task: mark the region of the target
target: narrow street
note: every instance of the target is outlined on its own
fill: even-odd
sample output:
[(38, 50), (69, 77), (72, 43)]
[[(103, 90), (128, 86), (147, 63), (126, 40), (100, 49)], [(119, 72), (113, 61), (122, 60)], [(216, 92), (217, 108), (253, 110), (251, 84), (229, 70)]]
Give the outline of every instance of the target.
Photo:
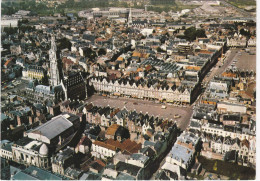
[[(159, 171), (159, 169), (152, 175), (153, 176), (149, 179), (151, 180), (155, 180), (155, 178)], [(159, 168), (160, 168), (163, 166), (166, 161), (166, 156), (161, 162)]]
[[(241, 49), (230, 49), (230, 52), (225, 54), (228, 57), (226, 57), (222, 66), (221, 65), (222, 63), (220, 61), (218, 62), (217, 63), (206, 76), (203, 80), (202, 83), (206, 89), (207, 87), (210, 82), (215, 76), (220, 75), (227, 70), (227, 69), (238, 56), (238, 52), (239, 53)], [(203, 94), (203, 92), (192, 105), (193, 106), (200, 102), (201, 98)], [(222, 67), (219, 67), (220, 66)]]

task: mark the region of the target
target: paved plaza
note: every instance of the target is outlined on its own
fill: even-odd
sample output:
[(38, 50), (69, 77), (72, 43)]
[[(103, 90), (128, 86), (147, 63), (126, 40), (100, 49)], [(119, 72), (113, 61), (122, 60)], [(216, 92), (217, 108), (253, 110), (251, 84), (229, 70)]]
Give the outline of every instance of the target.
[[(121, 108), (125, 107), (128, 110), (135, 110), (139, 112), (141, 111), (145, 114), (146, 112), (150, 115), (158, 116), (162, 118), (166, 118), (171, 119), (177, 122), (178, 128), (179, 126), (182, 130), (186, 129), (189, 124), (191, 115), (192, 113), (192, 107), (188, 106), (189, 107), (178, 107), (171, 105), (167, 105), (166, 103), (166, 109), (162, 109), (162, 104), (157, 104), (153, 102), (144, 100), (135, 99), (121, 98), (123, 97), (115, 98), (109, 98), (97, 95), (94, 95), (88, 99), (87, 102), (92, 102), (94, 105), (99, 106), (108, 106), (116, 108)], [(180, 114), (180, 118), (176, 118), (177, 113), (179, 116)]]

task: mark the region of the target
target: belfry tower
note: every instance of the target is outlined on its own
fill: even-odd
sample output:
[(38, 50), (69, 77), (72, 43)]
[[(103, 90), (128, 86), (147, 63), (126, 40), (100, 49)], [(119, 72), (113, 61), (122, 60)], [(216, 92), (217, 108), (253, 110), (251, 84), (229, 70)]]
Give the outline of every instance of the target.
[(49, 50), (50, 66), (50, 85), (52, 86), (56, 86), (60, 84), (60, 79), (59, 75), (57, 59), (56, 54), (57, 49), (55, 41), (55, 37), (53, 35), (51, 38), (51, 49)]
[(132, 25), (132, 15), (131, 6), (130, 9), (128, 19), (128, 27), (131, 27)]

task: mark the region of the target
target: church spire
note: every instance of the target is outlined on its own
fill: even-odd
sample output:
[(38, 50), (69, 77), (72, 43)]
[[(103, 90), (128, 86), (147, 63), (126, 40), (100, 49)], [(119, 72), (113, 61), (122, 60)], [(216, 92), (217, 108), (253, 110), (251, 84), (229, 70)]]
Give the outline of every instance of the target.
[(52, 35), (51, 40), (51, 49), (49, 50), (50, 66), (50, 85), (53, 86), (58, 86), (56, 85), (60, 84), (60, 80), (58, 68), (56, 53), (57, 49), (55, 41), (55, 39), (54, 35)]
[(128, 19), (128, 25), (129, 27), (132, 26), (132, 12), (131, 7), (130, 7)]
[(57, 50), (56, 44), (55, 41), (55, 37), (53, 34), (51, 37), (51, 49), (56, 52)]

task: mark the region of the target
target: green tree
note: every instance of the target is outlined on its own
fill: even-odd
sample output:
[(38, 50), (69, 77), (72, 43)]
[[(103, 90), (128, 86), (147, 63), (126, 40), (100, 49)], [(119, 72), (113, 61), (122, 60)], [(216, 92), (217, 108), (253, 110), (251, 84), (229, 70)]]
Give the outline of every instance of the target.
[(240, 29), (240, 34), (244, 36), (249, 37), (251, 36), (250, 32), (245, 30), (246, 29), (241, 28), (243, 29)]
[(106, 50), (104, 48), (100, 48), (98, 52), (99, 57), (101, 55), (106, 55)]
[(57, 48), (60, 50), (67, 48), (70, 50), (72, 45), (70, 41), (66, 38), (62, 38), (62, 39), (57, 40)]
[(43, 78), (40, 80), (40, 83), (43, 85), (49, 86), (49, 78), (46, 71), (45, 70)]
[(206, 38), (207, 37), (205, 33), (205, 30), (203, 29), (199, 29), (197, 30), (196, 31), (196, 37), (201, 38)]
[(164, 50), (159, 47), (157, 48), (157, 52), (166, 52)]
[(11, 27), (4, 27), (3, 31), (8, 35), (8, 36), (13, 34), (17, 32), (18, 28), (17, 27), (13, 27), (9, 26)]
[(190, 41), (194, 41), (197, 37), (200, 38), (204, 38), (206, 37), (205, 30), (203, 29), (198, 29), (197, 31), (195, 27), (191, 27), (187, 29), (186, 29), (184, 33), (186, 40)]
[(189, 41), (192, 41), (196, 39), (196, 28), (195, 27), (191, 27), (187, 29), (184, 31), (185, 38)]

